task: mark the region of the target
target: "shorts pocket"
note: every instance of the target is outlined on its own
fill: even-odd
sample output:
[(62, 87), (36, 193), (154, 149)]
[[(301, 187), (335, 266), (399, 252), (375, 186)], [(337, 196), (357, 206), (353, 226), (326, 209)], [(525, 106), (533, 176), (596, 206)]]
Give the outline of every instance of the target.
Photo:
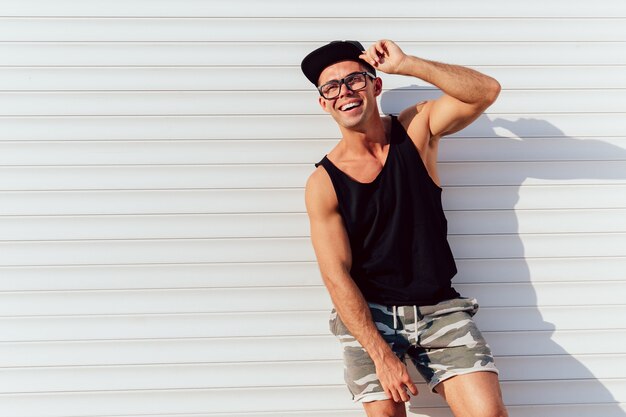
[(337, 325), (338, 315), (334, 307), (331, 311), (329, 319), (329, 329), (332, 334), (336, 336), (337, 334)]

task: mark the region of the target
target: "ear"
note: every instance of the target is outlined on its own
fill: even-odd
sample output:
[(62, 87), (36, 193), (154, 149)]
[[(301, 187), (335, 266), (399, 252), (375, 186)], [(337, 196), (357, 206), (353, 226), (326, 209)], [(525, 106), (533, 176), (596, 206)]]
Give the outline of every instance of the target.
[(330, 112), (328, 108), (328, 103), (321, 95), (318, 97), (318, 101), (323, 110), (328, 113)]
[(374, 92), (376, 97), (380, 95), (382, 92), (382, 79), (379, 77), (377, 77), (374, 81), (373, 79), (374, 85)]

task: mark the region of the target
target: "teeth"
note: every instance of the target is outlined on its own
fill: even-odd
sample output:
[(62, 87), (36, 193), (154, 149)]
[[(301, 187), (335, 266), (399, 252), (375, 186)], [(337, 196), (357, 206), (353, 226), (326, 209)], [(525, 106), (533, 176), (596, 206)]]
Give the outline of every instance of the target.
[(342, 111), (345, 111), (358, 106), (361, 103), (357, 102), (353, 102), (343, 106), (342, 109)]

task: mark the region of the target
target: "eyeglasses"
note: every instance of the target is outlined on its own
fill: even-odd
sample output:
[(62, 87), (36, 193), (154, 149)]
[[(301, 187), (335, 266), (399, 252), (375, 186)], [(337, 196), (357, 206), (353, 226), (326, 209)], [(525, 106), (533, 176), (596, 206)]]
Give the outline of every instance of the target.
[(340, 80), (332, 80), (318, 87), (321, 96), (327, 99), (333, 99), (339, 96), (342, 84), (345, 84), (347, 89), (353, 92), (360, 91), (366, 87), (366, 77), (368, 76), (373, 79), (377, 78), (374, 75), (366, 71), (355, 72), (348, 75)]

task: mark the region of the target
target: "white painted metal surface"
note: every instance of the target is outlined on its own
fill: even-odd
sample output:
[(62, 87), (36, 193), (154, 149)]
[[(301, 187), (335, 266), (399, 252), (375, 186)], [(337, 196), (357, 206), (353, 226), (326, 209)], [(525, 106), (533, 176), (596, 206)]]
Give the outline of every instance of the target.
[[(620, 0), (498, 2), (494, 0), (427, 2), (400, 0), (384, 6), (372, 0), (360, 1), (357, 14), (343, 19), (349, 2), (154, 0), (7, 0), (0, 2), (0, 413), (4, 417), (110, 417), (114, 416), (263, 417), (353, 417), (363, 415), (343, 387), (340, 349), (326, 327), (330, 301), (322, 285), (311, 246), (302, 189), (314, 166), (337, 142), (338, 128), (316, 105), (316, 95), (298, 69), (301, 58), (310, 50), (334, 38), (358, 39), (366, 44), (384, 36), (395, 40), (409, 53), (444, 62), (467, 65), (496, 77), (504, 86), (499, 101), (472, 125), (442, 142), (441, 169), (451, 242), (460, 269), (454, 285), (465, 295), (478, 297), (482, 308), (476, 318), (496, 354), (511, 417), (626, 417), (626, 28), (626, 3)], [(396, 113), (406, 105), (440, 94), (424, 81), (384, 75), (383, 113)], [(421, 394), (411, 402), (411, 416), (451, 417), (443, 402), (420, 384)]]

